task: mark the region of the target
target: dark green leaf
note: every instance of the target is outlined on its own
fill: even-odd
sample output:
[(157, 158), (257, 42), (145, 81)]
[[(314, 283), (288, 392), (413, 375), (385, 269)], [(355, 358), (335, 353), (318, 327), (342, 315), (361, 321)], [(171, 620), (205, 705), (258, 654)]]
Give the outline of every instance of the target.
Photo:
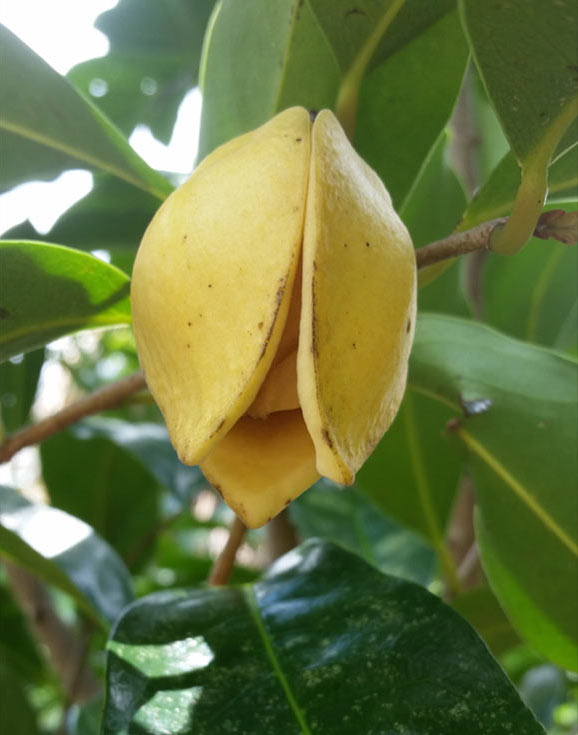
[(31, 350), (66, 334), (86, 328), (115, 325), (130, 322), (129, 279), (122, 271), (86, 253), (56, 245), (36, 242), (2, 241), (0, 245), (0, 319), (2, 326), (0, 341), (0, 360)]
[(528, 160), (549, 135), (563, 136), (566, 126), (556, 134), (554, 129), (562, 112), (576, 100), (576, 69), (578, 65), (578, 46), (576, 42), (576, 29), (578, 21), (578, 8), (572, 0), (511, 0), (507, 3), (496, 0), (481, 2), (477, 0), (461, 0), (464, 20), (471, 42), (476, 63), (512, 148), (520, 161)]
[(14, 600), (7, 587), (0, 585), (0, 658), (20, 680), (29, 683), (37, 683), (41, 680), (44, 669), (43, 663), (39, 653), (37, 643), (31, 635), (21, 610)]
[(578, 97), (576, 93), (576, 70), (578, 66), (578, 45), (576, 41), (576, 28), (578, 20), (578, 6), (571, 0), (514, 0), (508, 3), (496, 0), (481, 3), (476, 0), (460, 0), (460, 6), (475, 60), (487, 91), (522, 170), (522, 176), (511, 218), (503, 229), (493, 235), (493, 248), (503, 254), (515, 254), (526, 244), (534, 229), (548, 190), (548, 166), (557, 155), (575, 142), (578, 128), (574, 123), (578, 112)]
[(122, 732), (156, 735), (165, 732), (200, 735), (217, 732), (327, 735), (390, 732), (434, 733), (438, 735), (506, 735), (538, 735), (542, 730), (475, 633), (457, 614), (419, 586), (378, 572), (359, 558), (334, 545), (312, 540), (280, 560), (261, 583), (237, 588), (158, 593), (133, 605), (119, 622), (109, 643), (108, 682), (104, 735), (117, 735)]
[(101, 14), (94, 25), (109, 38), (110, 48), (106, 56), (81, 63), (69, 72), (68, 77), (85, 93), (90, 93), (91, 83), (100, 85), (105, 94), (97, 97), (99, 106), (128, 136), (138, 123), (148, 125), (157, 138), (168, 144), (172, 132), (178, 107), (184, 95), (196, 84), (203, 36), (210, 13), (214, 5), (214, 0), (173, 0), (168, 3), (160, 3), (156, 0), (122, 0), (116, 7)]
[(422, 15), (428, 17), (433, 13), (428, 3), (409, 3), (405, 13), (399, 15), (384, 39), (391, 51), (391, 56), (380, 55), (380, 63), (369, 73), (361, 88), (355, 136), (355, 144), (359, 153), (381, 177), (391, 195), (396, 207), (402, 207), (427, 156), (450, 117), (463, 79), (469, 52), (456, 10), (447, 13), (447, 5), (451, 10), (455, 3), (445, 3), (445, 14), (430, 25), (420, 28), (420, 33), (406, 40), (407, 29), (420, 20)]
[(479, 505), (478, 539), (491, 587), (518, 631), (545, 655), (566, 668), (574, 667), (578, 658), (578, 594), (576, 572), (578, 553), (578, 497), (575, 491), (578, 478), (576, 447), (578, 440), (577, 362), (556, 353), (508, 338), (481, 324), (444, 316), (421, 315), (410, 363), (410, 386), (462, 414), (453, 430), (467, 450), (476, 485)]
[[(466, 195), (454, 171), (448, 163), (448, 151), (449, 137), (446, 133), (441, 136), (432, 150), (419, 175), (400, 212), (400, 216), (408, 228), (416, 249), (444, 237), (454, 230), (461, 217), (466, 206)], [(419, 302), (421, 310), (438, 311), (463, 316), (470, 316), (470, 311), (463, 292), (462, 283), (462, 272), (465, 264), (462, 259), (448, 268), (437, 278), (420, 291)]]
[(461, 615), (467, 619), (485, 641), (493, 654), (497, 657), (508, 651), (518, 644), (520, 640), (507, 617), (489, 588), (484, 585), (466, 593), (452, 601), (452, 605)]
[(524, 250), (512, 258), (506, 258), (493, 254), (489, 256), (482, 271), (484, 300), (484, 320), (512, 336), (573, 353), (576, 353), (576, 305), (578, 297), (578, 250), (550, 240), (546, 242), (533, 238)]
[(408, 529), (403, 528), (385, 516), (356, 490), (339, 488), (326, 481), (321, 481), (290, 505), (290, 513), (298, 531), (303, 538), (320, 537), (328, 541), (333, 541), (358, 554), (385, 573), (392, 574), (426, 585), (432, 581), (435, 561), (432, 549)]
[(44, 360), (44, 348), (25, 354), (20, 361), (6, 361), (0, 365), (0, 423), (8, 433), (12, 433), (23, 426), (27, 421), (36, 393), (38, 381)]
[(73, 597), (87, 613), (100, 622), (114, 620), (118, 614), (132, 599), (130, 576), (120, 558), (88, 525), (76, 518), (58, 509), (43, 505), (30, 503), (14, 490), (0, 486), (0, 554), (27, 568), (41, 579), (58, 587)]
[(2, 113), (0, 117), (0, 139), (3, 155), (0, 190), (6, 190), (26, 180), (51, 178), (65, 169), (84, 167), (104, 170), (163, 199), (172, 189), (170, 183), (160, 174), (152, 169), (136, 154), (122, 134), (107, 120), (97, 108), (81, 96), (75, 88), (55, 71), (4, 26), (0, 26), (3, 72), (0, 78), (0, 97), (2, 101)]
[(4, 732), (13, 735), (40, 735), (41, 732), (37, 724), (36, 716), (20, 682), (4, 664), (4, 662), (0, 662), (0, 690), (2, 694), (2, 727)]
[(139, 560), (154, 540), (153, 533), (159, 521), (158, 512), (159, 487), (156, 478), (130, 453), (110, 440), (92, 431), (89, 423), (79, 423), (67, 431), (54, 435), (41, 445), (43, 475), (53, 504), (87, 522), (104, 538), (131, 564)]
[(116, 419), (94, 418), (79, 425), (73, 430), (77, 439), (88, 440), (102, 438), (108, 440), (132, 456), (156, 478), (159, 483), (170, 491), (181, 509), (187, 509), (199, 489), (206, 488), (207, 484), (198, 467), (189, 467), (180, 462), (170, 442), (167, 430), (163, 425), (152, 423), (133, 423)]

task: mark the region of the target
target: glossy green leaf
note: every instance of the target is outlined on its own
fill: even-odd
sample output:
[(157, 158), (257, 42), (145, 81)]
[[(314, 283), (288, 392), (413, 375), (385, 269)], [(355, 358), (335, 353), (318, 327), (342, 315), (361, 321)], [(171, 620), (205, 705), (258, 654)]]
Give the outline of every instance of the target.
[(36, 393), (37, 386), (44, 360), (44, 349), (39, 349), (15, 359), (0, 364), (0, 424), (7, 433), (11, 433), (22, 427), (27, 421)]
[(0, 25), (0, 42), (2, 46), (3, 73), (0, 77), (0, 97), (2, 101), (2, 112), (0, 116), (0, 138), (3, 154), (2, 173), (0, 177), (0, 190), (6, 190), (26, 180), (52, 178), (65, 169), (84, 167), (104, 170), (162, 199), (170, 193), (172, 186), (162, 175), (152, 169), (136, 154), (122, 134), (112, 125), (94, 105), (80, 95), (78, 91), (5, 27)]
[(119, 613), (132, 599), (131, 580), (128, 571), (114, 550), (84, 522), (56, 508), (29, 502), (13, 489), (0, 486), (0, 554), (27, 568), (42, 580), (58, 587), (73, 597), (85, 611), (100, 623), (113, 621)]
[[(146, 228), (158, 208), (159, 203), (157, 198), (107, 174), (97, 174), (94, 178), (94, 186), (90, 193), (74, 204), (59, 218), (46, 237), (52, 241), (68, 246), (84, 250), (105, 250), (109, 251), (128, 250), (134, 256)], [(29, 221), (16, 226), (4, 234), (4, 239), (17, 240), (35, 240), (41, 237)]]
[(203, 37), (207, 22), (215, 0), (178, 0), (162, 4), (154, 0), (122, 0), (117, 6), (99, 15), (94, 26), (108, 36), (110, 47), (106, 56), (81, 63), (69, 72), (68, 77), (84, 92), (89, 94), (91, 87), (97, 94), (99, 106), (128, 136), (137, 124), (147, 124), (157, 138), (168, 144), (172, 132), (178, 107), (184, 95), (196, 84)]
[(318, 537), (340, 544), (349, 550), (356, 553), (385, 573), (396, 575), (426, 586), (432, 581), (435, 563), (435, 557), (430, 546), (409, 530), (400, 526), (385, 516), (356, 489), (340, 488), (327, 481), (322, 480), (291, 504), (289, 509), (291, 518), (302, 539)]
[(578, 498), (575, 490), (578, 478), (576, 447), (578, 443), (578, 387), (576, 362), (559, 354), (509, 338), (481, 324), (444, 316), (421, 315), (410, 365), (410, 386), (452, 408), (459, 419), (453, 430), (465, 449), (476, 484), (479, 507), (479, 537), (484, 563), (493, 591), (520, 633), (549, 658), (570, 669), (578, 659), (578, 593), (576, 571), (578, 556)]
[(493, 237), (493, 246), (499, 253), (512, 254), (519, 251), (531, 236), (548, 190), (547, 169), (556, 152), (576, 141), (577, 127), (572, 125), (578, 113), (578, 96), (576, 92), (576, 70), (578, 66), (578, 46), (576, 42), (576, 29), (578, 22), (578, 8), (572, 0), (513, 0), (508, 3), (496, 0), (481, 3), (476, 0), (459, 0), (463, 18), (478, 69), (515, 155), (522, 168), (522, 178), (511, 217), (505, 228)]
[[(508, 215), (512, 210), (520, 181), (520, 171), (513, 154), (509, 153), (500, 162), (494, 170), (488, 180), (477, 193), (465, 213), (459, 229), (467, 230), (485, 221)], [(548, 174), (549, 198), (554, 202), (561, 197), (569, 199), (568, 193), (574, 190), (572, 198), (576, 199), (576, 187), (578, 187), (578, 145), (569, 150), (550, 167)]]
[(450, 409), (413, 390), (407, 390), (402, 404), (394, 423), (371, 456), (357, 474), (356, 486), (387, 514), (404, 525), (416, 531), (433, 546), (454, 586), (456, 585), (456, 574), (445, 540), (445, 532), (461, 471), (460, 464), (445, 436), (445, 428), (452, 415)]
[[(467, 43), (456, 11), (447, 12), (448, 5), (452, 9), (455, 3), (420, 3), (417, 9), (414, 4), (408, 4), (405, 13), (401, 12), (383, 41), (392, 44), (391, 55), (384, 58), (380, 54), (380, 63), (373, 68), (362, 84), (354, 139), (357, 150), (367, 163), (380, 175), (392, 197), (395, 207), (402, 207), (427, 156), (450, 117), (463, 79), (469, 54)], [(427, 5), (435, 6), (438, 13), (443, 8), (446, 12), (410, 39), (406, 39), (407, 25), (412, 25), (416, 16), (432, 14)]]
[(384, 575), (339, 546), (312, 540), (281, 559), (261, 582), (236, 588), (161, 593), (145, 598), (130, 608), (116, 626), (109, 645), (107, 701), (103, 734), (108, 735), (135, 732), (205, 735), (213, 732), (324, 735), (379, 732), (430, 732), (439, 735), (500, 735), (515, 732), (519, 735), (537, 735), (543, 731), (473, 630), (453, 611), (418, 585)]
[(142, 561), (143, 555), (149, 552), (154, 539), (151, 535), (158, 523), (159, 484), (154, 475), (139, 461), (122, 447), (91, 429), (89, 422), (81, 422), (67, 430), (51, 437), (41, 445), (41, 452), (43, 475), (53, 504), (88, 523), (119, 552), (129, 565)]
[(38, 242), (2, 241), (0, 245), (0, 322), (2, 326), (0, 337), (0, 360), (34, 349), (66, 334), (86, 328), (108, 326), (130, 322), (129, 279), (122, 271), (92, 256), (70, 248)]

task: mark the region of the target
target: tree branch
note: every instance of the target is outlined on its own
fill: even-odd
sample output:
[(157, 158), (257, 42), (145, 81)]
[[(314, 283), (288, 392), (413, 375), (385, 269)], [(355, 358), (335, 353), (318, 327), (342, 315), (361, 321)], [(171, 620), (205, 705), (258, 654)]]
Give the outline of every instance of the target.
[(504, 226), (508, 218), (498, 218), (481, 224), (476, 227), (466, 231), (455, 233), (446, 238), (431, 243), (416, 251), (416, 263), (418, 269), (430, 266), (441, 261), (479, 250), (489, 250), (491, 238), (495, 230)]
[(114, 407), (120, 404), (133, 394), (145, 388), (146, 384), (142, 372), (138, 371), (130, 376), (104, 387), (84, 397), (53, 415), (35, 424), (22, 429), (6, 439), (0, 446), (0, 463), (7, 462), (21, 449), (27, 446), (39, 443), (56, 433), (85, 417)]
[(228, 581), (233, 569), (237, 552), (244, 538), (247, 529), (239, 518), (236, 515), (229, 529), (229, 537), (222, 552), (216, 560), (210, 573), (207, 581), (209, 585), (216, 586), (225, 585)]

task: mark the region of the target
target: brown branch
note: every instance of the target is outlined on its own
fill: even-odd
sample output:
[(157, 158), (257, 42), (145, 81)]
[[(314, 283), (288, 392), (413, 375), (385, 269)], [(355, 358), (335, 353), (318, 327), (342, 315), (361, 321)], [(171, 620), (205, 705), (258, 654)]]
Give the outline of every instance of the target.
[(441, 261), (479, 250), (489, 250), (491, 237), (496, 229), (503, 227), (508, 218), (498, 218), (481, 224), (469, 230), (453, 234), (448, 237), (429, 244), (416, 251), (416, 262), (418, 270)]
[(102, 388), (84, 397), (53, 415), (35, 424), (22, 429), (6, 439), (0, 446), (0, 464), (8, 461), (22, 448), (39, 443), (56, 433), (85, 417), (114, 407), (122, 403), (130, 396), (146, 387), (143, 373), (139, 371), (123, 379)]
[(207, 581), (209, 585), (216, 586), (225, 585), (228, 581), (234, 566), (236, 555), (245, 535), (247, 529), (239, 518), (236, 515), (229, 529), (229, 536), (224, 548), (216, 560), (210, 573)]

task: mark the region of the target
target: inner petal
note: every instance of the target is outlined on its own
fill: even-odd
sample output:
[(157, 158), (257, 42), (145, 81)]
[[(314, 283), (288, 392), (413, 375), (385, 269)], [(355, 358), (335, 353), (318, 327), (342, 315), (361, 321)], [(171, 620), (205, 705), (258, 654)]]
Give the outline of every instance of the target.
[(275, 412), (263, 420), (245, 416), (240, 419), (227, 435), (201, 463), (201, 468), (207, 479), (222, 495), (225, 501), (249, 528), (261, 527), (320, 478), (315, 465), (315, 449), (306, 427), (300, 410)]

